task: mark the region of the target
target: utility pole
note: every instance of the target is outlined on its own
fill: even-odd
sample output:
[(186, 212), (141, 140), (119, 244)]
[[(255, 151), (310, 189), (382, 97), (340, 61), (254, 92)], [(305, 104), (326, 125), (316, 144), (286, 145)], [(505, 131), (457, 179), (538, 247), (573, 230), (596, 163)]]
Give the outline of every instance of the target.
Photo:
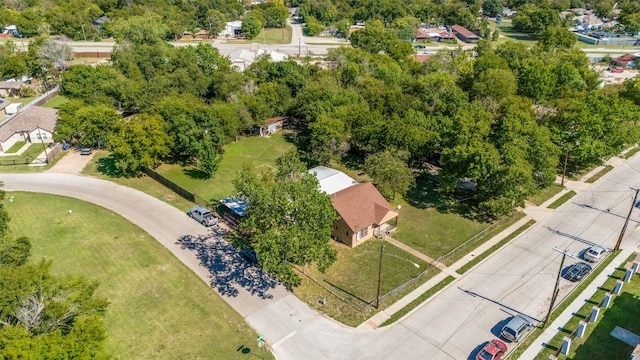
[(566, 172), (568, 159), (569, 149), (567, 146), (566, 150), (564, 164), (563, 169), (563, 173), (562, 177), (561, 186), (564, 187)]
[(376, 303), (375, 308), (377, 309), (379, 308), (379, 304), (381, 288), (381, 282), (382, 268), (384, 249), (384, 244), (382, 244), (380, 253), (379, 266), (378, 283), (377, 290)]
[(42, 135), (40, 131), (40, 129), (38, 126), (38, 134), (40, 138), (43, 149), (45, 156), (47, 165), (49, 162), (48, 155), (46, 149), (46, 147), (44, 143)]
[(544, 320), (543, 324), (543, 328), (547, 326), (556, 299), (559, 292), (559, 283), (566, 256), (576, 259), (574, 255), (567, 253), (567, 250), (563, 251), (559, 250), (559, 249), (555, 247), (552, 249), (563, 254), (556, 280), (556, 281), (552, 295), (549, 308)]
[(81, 25), (82, 33), (83, 33), (83, 37), (85, 42), (87, 41), (86, 38), (85, 30), (84, 29), (84, 25)]
[(631, 188), (636, 191), (635, 192), (634, 198), (629, 211), (622, 229), (617, 241), (616, 246), (615, 244), (614, 251), (615, 251), (619, 250), (621, 243), (622, 240), (627, 228), (630, 217), (637, 200), (640, 189), (640, 188)]

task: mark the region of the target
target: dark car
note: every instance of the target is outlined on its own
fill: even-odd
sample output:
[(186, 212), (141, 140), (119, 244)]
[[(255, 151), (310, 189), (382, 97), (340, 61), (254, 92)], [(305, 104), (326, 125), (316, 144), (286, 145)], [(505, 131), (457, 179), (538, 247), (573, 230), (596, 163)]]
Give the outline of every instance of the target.
[(517, 314), (502, 328), (501, 332), (501, 336), (505, 339), (512, 342), (518, 342), (527, 332), (533, 328), (533, 323), (532, 319), (525, 315)]
[(189, 216), (199, 222), (205, 226), (212, 226), (217, 224), (218, 219), (207, 209), (203, 207), (197, 206), (190, 209), (188, 213)]
[(240, 256), (248, 262), (253, 265), (254, 264), (258, 264), (258, 259), (257, 255), (254, 250), (249, 249), (245, 249), (240, 251)]
[(584, 262), (579, 262), (570, 266), (564, 276), (564, 278), (570, 281), (574, 282), (579, 281), (588, 274), (589, 274), (592, 269), (590, 265)]
[(480, 351), (476, 356), (476, 360), (498, 360), (503, 358), (507, 351), (507, 347), (505, 343), (497, 339), (494, 339), (487, 343)]

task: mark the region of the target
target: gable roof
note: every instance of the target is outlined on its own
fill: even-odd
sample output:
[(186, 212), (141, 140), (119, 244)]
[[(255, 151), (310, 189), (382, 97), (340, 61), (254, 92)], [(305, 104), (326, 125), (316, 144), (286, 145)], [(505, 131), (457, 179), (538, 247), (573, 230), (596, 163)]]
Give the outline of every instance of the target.
[(331, 196), (332, 202), (335, 209), (340, 216), (346, 223), (353, 232), (357, 232), (373, 224), (378, 225), (390, 219), (389, 214), (397, 216), (397, 212), (393, 210), (391, 206), (378, 191), (372, 183), (360, 183), (337, 192)]
[(463, 36), (468, 39), (479, 39), (479, 36), (465, 28), (465, 27), (458, 25), (454, 25), (450, 27), (452, 31), (453, 31)]
[(0, 89), (11, 89), (18, 90), (22, 87), (23, 83), (23, 81), (19, 80), (17, 81), (1, 81), (0, 84)]
[(330, 195), (359, 183), (357, 181), (340, 171), (322, 166), (318, 166), (308, 170), (310, 173), (315, 175), (319, 182), (320, 190)]
[(631, 54), (626, 54), (619, 56), (612, 59), (612, 61), (621, 63), (622, 62), (627, 62), (634, 61), (637, 57)]
[(0, 141), (5, 141), (15, 134), (25, 132), (30, 132), (38, 128), (45, 130), (52, 134), (58, 119), (58, 109), (47, 108), (38, 106), (32, 106), (27, 109), (10, 118), (0, 125)]

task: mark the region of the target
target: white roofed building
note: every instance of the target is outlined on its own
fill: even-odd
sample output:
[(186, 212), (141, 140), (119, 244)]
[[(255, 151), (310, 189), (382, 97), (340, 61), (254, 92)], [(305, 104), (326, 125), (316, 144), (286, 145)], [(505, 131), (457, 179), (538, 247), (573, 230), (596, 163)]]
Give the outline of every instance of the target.
[(340, 171), (322, 166), (318, 166), (308, 170), (308, 171), (316, 176), (320, 184), (320, 190), (330, 195), (334, 194), (342, 190), (357, 184), (359, 183), (352, 178)]

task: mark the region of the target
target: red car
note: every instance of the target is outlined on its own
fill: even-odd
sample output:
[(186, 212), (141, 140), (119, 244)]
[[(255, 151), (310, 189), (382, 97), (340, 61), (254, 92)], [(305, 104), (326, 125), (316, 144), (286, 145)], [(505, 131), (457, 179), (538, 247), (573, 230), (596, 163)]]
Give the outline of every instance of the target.
[(624, 71), (624, 69), (620, 67), (611, 67), (607, 69), (611, 72), (618, 73), (623, 73)]
[(494, 339), (487, 343), (477, 355), (475, 360), (498, 360), (503, 358), (507, 351), (507, 347), (505, 343), (497, 339)]

